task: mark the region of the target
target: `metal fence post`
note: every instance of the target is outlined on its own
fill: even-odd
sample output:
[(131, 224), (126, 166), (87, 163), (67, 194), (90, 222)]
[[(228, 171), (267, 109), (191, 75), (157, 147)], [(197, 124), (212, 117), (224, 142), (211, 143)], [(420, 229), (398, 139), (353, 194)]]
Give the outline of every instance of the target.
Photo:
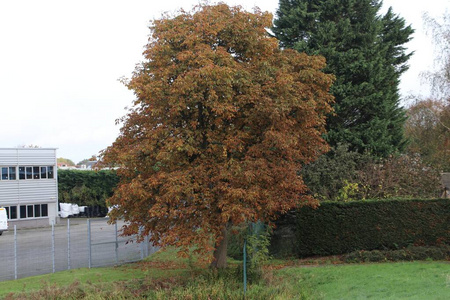
[(17, 234), (16, 225), (14, 225), (14, 269), (15, 277), (13, 278), (17, 279)]
[(149, 255), (149, 237), (147, 234), (145, 237), (145, 256), (148, 257)]
[(244, 297), (245, 297), (247, 289), (247, 260), (246, 247), (247, 241), (245, 238), (244, 242), (243, 253), (243, 275), (244, 293)]
[(116, 264), (120, 263), (119, 262), (118, 255), (118, 232), (117, 223), (113, 224), (115, 225), (115, 248)]
[(92, 257), (91, 246), (91, 224), (90, 219), (87, 220), (88, 238), (88, 268), (91, 268)]
[(67, 222), (67, 237), (68, 243), (67, 248), (67, 252), (68, 258), (67, 256), (68, 262), (68, 270), (72, 269), (71, 268), (70, 261), (71, 260), (70, 257), (70, 220), (68, 217)]
[(52, 272), (55, 273), (55, 233), (54, 226), (54, 222), (52, 219), (52, 226), (51, 224), (52, 230)]
[[(140, 244), (140, 248), (141, 260), (143, 260), (144, 256), (144, 250), (143, 245), (144, 247), (143, 243), (144, 245), (143, 241), (144, 242), (143, 240)], [(139, 238), (141, 235), (142, 229), (143, 228), (139, 227), (139, 232), (138, 234)]]

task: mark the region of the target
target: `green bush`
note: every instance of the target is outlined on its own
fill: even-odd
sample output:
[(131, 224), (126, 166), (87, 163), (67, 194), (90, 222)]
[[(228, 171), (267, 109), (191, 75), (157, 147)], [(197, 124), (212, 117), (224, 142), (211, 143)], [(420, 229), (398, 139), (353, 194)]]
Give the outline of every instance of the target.
[[(396, 250), (413, 245), (418, 246), (437, 246), (450, 244), (450, 199), (440, 199), (436, 200), (387, 200), (344, 202), (324, 202), (316, 209), (305, 207), (298, 209), (290, 218), (290, 222), (280, 221), (272, 238), (271, 250), (274, 256), (286, 256), (286, 252), (282, 255), (277, 255), (279, 250), (291, 247), (293, 256), (300, 257), (305, 257), (317, 255), (321, 256), (343, 254), (361, 250)], [(279, 232), (284, 230), (286, 233), (286, 225), (292, 235), (280, 239)]]
[[(235, 227), (232, 231), (231, 229), (227, 248), (228, 252), (228, 256), (238, 260), (243, 260), (244, 256), (243, 249), (246, 244), (247, 277), (250, 282), (258, 281), (263, 275), (262, 267), (270, 258), (269, 249), (271, 233), (271, 228), (265, 225), (261, 222), (256, 223), (251, 223), (247, 226)], [(242, 265), (238, 268), (243, 275)]]

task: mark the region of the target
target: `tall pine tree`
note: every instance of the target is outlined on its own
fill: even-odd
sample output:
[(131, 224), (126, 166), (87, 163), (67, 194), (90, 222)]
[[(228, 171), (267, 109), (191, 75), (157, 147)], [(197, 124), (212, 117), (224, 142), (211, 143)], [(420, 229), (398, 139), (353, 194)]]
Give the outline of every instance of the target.
[(409, 26), (405, 26), (405, 21), (389, 9), (386, 14), (380, 15), (381, 2), (374, 0), (281, 0), (273, 30), (283, 48), (292, 48), (310, 55), (322, 55), (328, 60), (325, 72), (336, 74), (336, 81), (331, 90), (335, 98), (335, 114), (329, 116), (327, 140), (333, 146), (342, 143), (348, 143), (351, 150), (362, 152), (368, 151), (377, 156), (385, 156), (402, 149), (404, 145), (403, 126), (405, 119), (405, 111), (399, 106), (400, 98), (398, 88), (400, 75), (409, 68), (406, 64), (412, 53), (406, 53), (403, 45), (410, 40), (413, 29)]

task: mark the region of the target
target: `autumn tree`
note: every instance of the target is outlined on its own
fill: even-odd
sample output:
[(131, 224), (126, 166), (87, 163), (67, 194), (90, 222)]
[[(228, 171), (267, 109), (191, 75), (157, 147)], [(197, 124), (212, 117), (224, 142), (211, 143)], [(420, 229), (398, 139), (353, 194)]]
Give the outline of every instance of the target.
[(75, 164), (72, 160), (65, 158), (59, 157), (61, 158), (57, 158), (57, 162), (63, 164), (65, 164), (69, 166), (75, 166)]
[(312, 55), (323, 55), (327, 61), (325, 72), (334, 74), (337, 80), (330, 90), (335, 97), (334, 114), (330, 116), (327, 122), (328, 133), (326, 138), (333, 147), (339, 144), (348, 144), (351, 151), (368, 152), (376, 156), (385, 157), (404, 148), (403, 126), (406, 114), (399, 104), (400, 98), (398, 90), (399, 80), (402, 73), (407, 70), (407, 62), (412, 53), (405, 53), (404, 44), (409, 41), (413, 32), (410, 26), (405, 26), (405, 21), (390, 9), (384, 15), (380, 15), (381, 1), (367, 0), (280, 0), (273, 31), (283, 47), (290, 48)]
[(119, 166), (120, 183), (109, 203), (116, 206), (110, 215), (113, 222), (122, 217), (126, 222), (123, 233), (129, 235), (140, 232), (144, 235), (150, 234), (151, 242), (161, 246), (174, 245), (187, 252), (189, 246), (196, 246), (196, 252), (212, 255), (212, 267), (224, 267), (226, 263), (227, 231), (231, 226), (249, 222), (270, 221), (276, 213), (285, 212), (297, 205), (315, 205), (314, 200), (305, 193), (307, 189), (298, 171), (300, 165), (314, 160), (318, 155), (327, 150), (327, 144), (321, 137), (324, 132), (325, 115), (330, 112), (332, 97), (328, 92), (333, 78), (320, 70), (326, 66), (323, 58), (308, 56), (292, 50), (280, 50), (276, 39), (268, 35), (266, 28), (271, 27), (272, 15), (255, 9), (252, 14), (240, 8), (220, 5), (202, 5), (189, 12), (183, 11), (175, 17), (167, 16), (153, 22), (149, 42), (144, 53), (145, 59), (136, 69), (131, 79), (125, 83), (136, 95), (133, 108), (121, 120), (122, 126), (119, 138), (102, 153), (102, 163)]
[(407, 109), (408, 120), (405, 125), (405, 133), (409, 140), (407, 151), (412, 154), (420, 155), (424, 161), (438, 170), (446, 172), (450, 172), (450, 97), (447, 101), (430, 99), (424, 100), (418, 100)]

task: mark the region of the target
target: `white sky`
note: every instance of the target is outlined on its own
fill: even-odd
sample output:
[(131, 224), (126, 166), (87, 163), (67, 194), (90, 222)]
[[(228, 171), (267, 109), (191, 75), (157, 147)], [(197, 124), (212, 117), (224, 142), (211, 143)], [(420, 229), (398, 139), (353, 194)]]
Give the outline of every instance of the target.
[[(159, 18), (163, 12), (173, 12), (182, 7), (188, 11), (199, 1), (183, 0), (144, 1), (140, 0), (117, 1), (113, 0), (79, 0), (75, 1), (57, 0), (7, 0), (0, 3), (0, 147), (14, 147), (33, 144), (43, 147), (58, 147), (57, 156), (71, 159), (76, 163), (97, 153), (112, 143), (118, 135), (120, 127), (115, 125), (115, 120), (126, 113), (125, 107), (130, 105), (135, 96), (117, 80), (121, 77), (130, 77), (136, 63), (142, 60), (142, 53), (149, 34), (149, 21)], [(390, 6), (416, 29), (415, 39), (407, 46), (416, 53), (410, 61), (411, 69), (402, 77), (401, 90), (403, 96), (413, 93), (427, 95), (429, 88), (420, 85), (418, 74), (432, 67), (433, 59), (431, 39), (423, 33), (422, 13), (427, 11), (433, 16), (439, 16), (450, 7), (450, 0), (415, 1), (407, 0), (384, 0), (384, 6)], [(241, 5), (250, 11), (254, 6), (275, 13), (279, 0), (258, 1), (254, 0), (225, 0), (228, 5)]]

